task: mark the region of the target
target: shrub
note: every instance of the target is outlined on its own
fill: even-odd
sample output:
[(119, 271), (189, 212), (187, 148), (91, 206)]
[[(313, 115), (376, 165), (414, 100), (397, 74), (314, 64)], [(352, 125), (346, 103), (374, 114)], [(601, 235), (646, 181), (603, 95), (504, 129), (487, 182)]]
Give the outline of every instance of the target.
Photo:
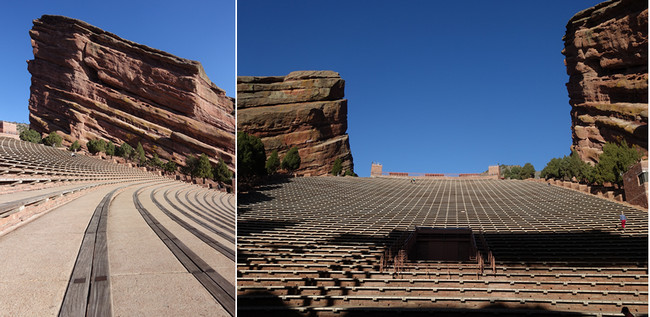
[(30, 129), (26, 130), (25, 130), (20, 133), (19, 137), (21, 140), (33, 143), (40, 143), (41, 141), (41, 134), (34, 130)]
[(594, 168), (592, 177), (594, 181), (601, 184), (605, 182), (609, 182), (621, 185), (623, 184), (623, 179), (622, 175), (628, 171), (630, 167), (641, 159), (641, 155), (635, 148), (629, 147), (624, 140), (620, 146), (614, 143), (606, 143), (603, 147), (603, 152), (599, 157), (599, 161)]
[(152, 158), (148, 160), (148, 164), (155, 167), (160, 168), (162, 168), (164, 164), (157, 154), (158, 153), (154, 153)]
[(201, 154), (200, 156), (193, 176), (201, 178), (213, 178), (212, 166), (211, 165), (209, 159), (206, 154)]
[(350, 176), (357, 177), (359, 176), (351, 170), (346, 170), (344, 175), (346, 176)]
[(519, 173), (519, 179), (523, 179), (534, 178), (535, 170), (534, 166), (530, 163), (526, 163), (521, 169)]
[(500, 165), (501, 176), (505, 178), (506, 179), (521, 179), (521, 171), (522, 167), (518, 165)]
[(287, 153), (283, 159), (281, 165), (282, 167), (290, 172), (292, 172), (296, 170), (300, 167), (301, 159), (299, 155), (298, 148), (296, 147), (292, 147)]
[(81, 147), (77, 140), (76, 140), (69, 146), (68, 150), (76, 152), (77, 151), (81, 148)]
[(51, 132), (49, 135), (42, 139), (43, 144), (47, 145), (48, 146), (54, 146), (58, 147), (61, 146), (62, 138), (62, 137), (55, 132)]
[(146, 158), (144, 149), (140, 142), (138, 142), (135, 152), (135, 157), (137, 160), (139, 165), (145, 165), (146, 163)]
[(276, 173), (277, 169), (279, 168), (281, 163), (280, 162), (278, 155), (278, 151), (274, 150), (269, 157), (266, 162), (265, 166), (267, 174), (271, 175)]
[(173, 161), (171, 160), (163, 164), (163, 168), (166, 172), (173, 173), (175, 172), (177, 168), (177, 164)]
[(331, 172), (332, 175), (337, 176), (341, 173), (342, 169), (342, 163), (340, 158), (336, 158), (332, 167)]
[(266, 157), (264, 146), (260, 139), (252, 135), (250, 135), (244, 132), (238, 132), (237, 139), (237, 168), (238, 175), (242, 178), (247, 178), (253, 176), (264, 176), (266, 173), (265, 163)]
[(196, 168), (198, 165), (198, 159), (196, 156), (192, 155), (188, 155), (185, 159), (185, 166), (181, 168), (181, 172), (187, 175), (195, 176), (195, 172)]
[(91, 154), (95, 154), (99, 152), (105, 152), (106, 148), (106, 143), (104, 140), (98, 139), (92, 139), (94, 140), (89, 140), (86, 145), (86, 146), (88, 150)]
[(109, 141), (106, 145), (106, 151), (105, 149), (106, 154), (111, 156), (115, 155), (116, 149), (115, 144), (111, 141)]
[(228, 168), (228, 167), (223, 160), (224, 159), (219, 159), (219, 160), (216, 166), (214, 167), (213, 172), (214, 180), (216, 181), (220, 181), (224, 183), (229, 183), (231, 180), (233, 175), (232, 173)]
[(131, 159), (134, 151), (132, 147), (127, 143), (123, 143), (118, 149), (117, 147), (116, 153), (117, 155), (122, 157), (126, 159)]

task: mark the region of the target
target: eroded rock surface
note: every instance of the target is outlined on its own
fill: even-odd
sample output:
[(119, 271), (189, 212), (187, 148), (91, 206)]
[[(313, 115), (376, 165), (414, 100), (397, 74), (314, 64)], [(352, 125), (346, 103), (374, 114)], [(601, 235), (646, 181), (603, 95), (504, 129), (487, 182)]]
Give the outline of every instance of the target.
[(267, 156), (277, 148), (280, 158), (293, 146), (298, 147), (301, 158), (301, 166), (297, 173), (308, 175), (323, 175), (329, 173), (336, 158), (341, 158), (343, 170), (353, 169), (353, 162), (347, 133), (347, 100), (343, 99), (344, 95), (344, 80), (334, 71), (297, 71), (285, 76), (261, 77), (239, 76), (237, 85), (238, 95), (237, 111), (238, 117), (238, 130), (246, 132), (260, 137), (265, 146)]
[(31, 94), (29, 102), (31, 128), (43, 133), (59, 131), (68, 143), (76, 139), (86, 143), (89, 139), (100, 138), (119, 144), (126, 142), (133, 146), (140, 142), (149, 154), (157, 153), (161, 158), (174, 160), (182, 165), (186, 155), (205, 153), (214, 161), (221, 157), (234, 169), (235, 137), (234, 100), (209, 80), (199, 62), (183, 59), (162, 51), (126, 40), (81, 21), (65, 17), (45, 15), (35, 21), (30, 33), (35, 59), (28, 61), (28, 69), (32, 75)]
[(563, 53), (566, 57), (567, 73), (571, 76), (567, 85), (570, 99), (573, 137), (573, 147), (585, 161), (596, 162), (605, 142), (619, 142), (626, 139), (627, 144), (640, 146), (647, 154), (648, 94), (648, 5), (647, 1), (627, 0), (612, 0), (579, 12), (568, 22)]

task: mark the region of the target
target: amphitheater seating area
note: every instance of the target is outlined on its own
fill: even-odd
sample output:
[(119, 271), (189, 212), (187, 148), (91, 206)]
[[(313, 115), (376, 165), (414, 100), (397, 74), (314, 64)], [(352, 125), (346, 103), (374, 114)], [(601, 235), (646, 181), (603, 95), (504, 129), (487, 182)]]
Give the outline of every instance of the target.
[[(648, 312), (648, 215), (646, 211), (575, 191), (539, 183), (513, 180), (420, 180), (412, 184), (408, 179), (382, 178), (319, 177), (294, 179), (265, 185), (257, 191), (239, 195), (238, 201), (238, 308), (240, 316), (259, 315), (329, 316), (404, 315), (450, 316), (467, 315), (549, 316), (562, 315), (587, 316), (621, 316), (621, 307), (628, 307), (637, 317)], [(458, 261), (433, 260), (385, 261), (389, 249), (399, 244), (417, 226), (436, 228), (470, 228), (476, 237), (479, 254), (485, 259), (493, 257), (493, 270), (487, 263), (481, 269), (476, 260)], [(628, 219), (625, 231), (620, 227), (618, 217), (623, 211)]]
[[(164, 177), (125, 165), (81, 155), (72, 156), (68, 151), (6, 138), (0, 138), (0, 252), (3, 264), (0, 268), (0, 315), (15, 316), (95, 316), (126, 315), (161, 316), (196, 315), (235, 316), (235, 199), (233, 195)], [(68, 195), (76, 197), (65, 203), (47, 207), (49, 202), (55, 202)]]

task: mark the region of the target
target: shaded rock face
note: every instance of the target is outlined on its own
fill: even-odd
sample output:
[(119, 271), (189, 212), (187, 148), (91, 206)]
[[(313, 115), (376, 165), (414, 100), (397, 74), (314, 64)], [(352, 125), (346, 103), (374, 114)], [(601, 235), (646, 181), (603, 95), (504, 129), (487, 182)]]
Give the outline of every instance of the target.
[(140, 141), (148, 154), (157, 153), (161, 158), (171, 159), (183, 165), (186, 155), (206, 153), (214, 162), (220, 157), (234, 170), (235, 137), (234, 100), (209, 80), (199, 62), (188, 60), (126, 40), (81, 21), (65, 17), (45, 15), (36, 21), (30, 33), (34, 56), (33, 60), (28, 61), (28, 68), (31, 74), (31, 94), (29, 102), (31, 128), (43, 133), (59, 131), (68, 143), (76, 139), (84, 142), (98, 137), (118, 144), (126, 142), (135, 147)]
[(567, 87), (570, 99), (573, 137), (573, 147), (584, 161), (596, 163), (603, 147), (606, 142), (619, 142), (626, 140), (628, 144), (640, 146), (647, 155), (648, 115), (648, 5), (646, 1), (630, 0), (615, 0), (605, 2), (576, 14), (568, 23), (565, 38), (565, 48), (562, 53), (566, 56), (565, 63), (570, 77)]
[(323, 175), (329, 173), (336, 158), (341, 158), (343, 170), (353, 170), (353, 162), (347, 133), (347, 100), (343, 99), (344, 93), (344, 82), (336, 72), (328, 71), (297, 71), (285, 76), (263, 77), (239, 76), (237, 87), (237, 100), (238, 130), (260, 137), (269, 156), (273, 150), (277, 150), (281, 159), (292, 146), (298, 147), (301, 158), (301, 167), (296, 173), (306, 175)]

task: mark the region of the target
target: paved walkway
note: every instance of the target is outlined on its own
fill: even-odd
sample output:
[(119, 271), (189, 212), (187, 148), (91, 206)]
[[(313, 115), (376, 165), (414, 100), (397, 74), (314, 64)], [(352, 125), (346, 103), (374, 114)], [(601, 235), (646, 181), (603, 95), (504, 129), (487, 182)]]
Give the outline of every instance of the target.
[[(230, 316), (234, 310), (234, 301), (229, 304), (228, 299), (234, 298), (235, 269), (234, 260), (216, 250), (190, 232), (200, 231), (234, 249), (234, 244), (227, 244), (226, 239), (214, 233), (228, 231), (215, 226), (212, 231), (205, 229), (188, 217), (184, 228), (160, 210), (151, 197), (152, 190), (161, 205), (178, 218), (185, 216), (165, 201), (164, 192), (169, 189), (171, 193), (188, 191), (202, 194), (187, 196), (192, 200), (206, 197), (202, 203), (216, 209), (228, 206), (216, 206), (215, 201), (207, 198), (224, 194), (186, 184), (161, 179), (160, 181), (137, 182), (104, 186), (52, 211), (0, 238), (0, 258), (3, 262), (0, 268), (0, 316), (51, 316), (60, 314), (62, 305), (82, 315), (87, 308), (89, 315), (105, 315), (106, 310), (115, 316)], [(180, 251), (159, 236), (160, 229), (172, 236), (171, 240), (180, 245)], [(113, 191), (123, 187), (123, 191), (117, 191), (105, 209), (101, 209), (103, 199)], [(135, 206), (139, 203), (149, 213), (149, 222), (157, 223), (156, 230), (145, 219), (145, 215)], [(171, 194), (170, 200), (178, 205), (191, 205), (182, 194), (178, 202)], [(74, 297), (74, 290), (79, 287), (85, 289), (82, 297), (84, 304)], [(88, 266), (89, 278), (80, 277), (84, 266)], [(187, 213), (211, 213), (207, 210), (183, 210)], [(190, 268), (197, 264), (202, 272)], [(106, 270), (107, 276), (98, 273)], [(198, 206), (203, 206), (194, 201), (190, 201)], [(232, 216), (235, 210), (229, 207)], [(7, 201), (12, 199), (0, 196)]]

